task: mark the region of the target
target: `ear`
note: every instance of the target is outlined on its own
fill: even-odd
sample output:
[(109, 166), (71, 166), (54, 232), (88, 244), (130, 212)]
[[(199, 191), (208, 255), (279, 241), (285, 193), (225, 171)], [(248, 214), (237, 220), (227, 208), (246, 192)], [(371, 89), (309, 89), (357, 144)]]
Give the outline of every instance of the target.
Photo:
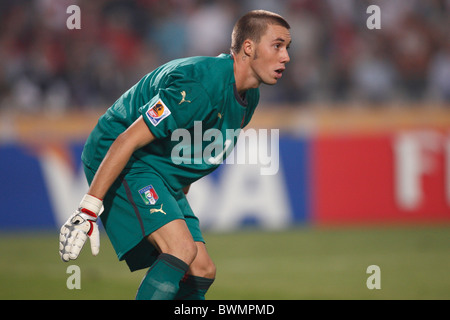
[(253, 55), (254, 49), (254, 44), (252, 40), (248, 39), (244, 41), (243, 46), (242, 45), (244, 55), (250, 57)]

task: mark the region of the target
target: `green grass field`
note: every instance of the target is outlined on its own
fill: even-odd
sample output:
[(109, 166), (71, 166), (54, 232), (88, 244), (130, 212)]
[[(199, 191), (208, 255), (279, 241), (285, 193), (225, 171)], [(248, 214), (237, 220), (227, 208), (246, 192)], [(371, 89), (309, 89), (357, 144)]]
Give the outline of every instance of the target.
[[(319, 229), (307, 227), (278, 232), (245, 231), (224, 234), (206, 233), (208, 249), (217, 266), (217, 278), (207, 297), (211, 299), (239, 300), (244, 299), (285, 299), (289, 300), (316, 299), (450, 299), (450, 225), (429, 227), (391, 227)], [(99, 256), (91, 256), (89, 247), (85, 247), (79, 259), (71, 263), (63, 263), (58, 256), (58, 234), (50, 233), (0, 234), (0, 299), (134, 299), (136, 290), (145, 271), (130, 273), (124, 262), (118, 262), (106, 234), (102, 232), (102, 244)], [(381, 289), (369, 290), (365, 284), (369, 275), (366, 271), (369, 265), (378, 265), (381, 270)], [(67, 267), (74, 264), (81, 268), (81, 289), (68, 290), (66, 283), (68, 278)]]

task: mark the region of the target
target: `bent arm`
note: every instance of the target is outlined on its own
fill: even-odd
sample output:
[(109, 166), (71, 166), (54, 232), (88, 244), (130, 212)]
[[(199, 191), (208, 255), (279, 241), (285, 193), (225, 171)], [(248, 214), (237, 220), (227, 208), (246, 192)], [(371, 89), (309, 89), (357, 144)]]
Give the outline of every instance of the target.
[(88, 191), (88, 194), (103, 200), (107, 192), (122, 171), (125, 167), (134, 152), (140, 148), (152, 142), (155, 138), (149, 129), (141, 115), (127, 130), (118, 136), (111, 146), (95, 175)]

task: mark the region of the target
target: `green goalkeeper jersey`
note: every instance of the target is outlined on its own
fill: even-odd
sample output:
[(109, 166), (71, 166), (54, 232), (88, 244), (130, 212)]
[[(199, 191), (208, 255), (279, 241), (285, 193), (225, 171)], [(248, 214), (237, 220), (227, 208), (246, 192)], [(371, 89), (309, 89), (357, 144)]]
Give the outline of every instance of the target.
[(161, 66), (145, 76), (136, 84), (123, 94), (100, 118), (96, 126), (88, 138), (82, 154), (82, 162), (90, 168), (96, 171), (112, 143), (124, 131), (137, 119), (142, 116), (156, 140), (135, 152), (124, 169), (124, 174), (132, 171), (136, 173), (150, 171), (154, 172), (160, 176), (171, 190), (175, 192), (215, 170), (230, 152), (237, 140), (239, 130), (248, 124), (259, 101), (259, 88), (247, 90), (243, 98), (238, 94), (235, 83), (232, 55), (222, 54), (217, 57), (194, 57), (175, 60)]

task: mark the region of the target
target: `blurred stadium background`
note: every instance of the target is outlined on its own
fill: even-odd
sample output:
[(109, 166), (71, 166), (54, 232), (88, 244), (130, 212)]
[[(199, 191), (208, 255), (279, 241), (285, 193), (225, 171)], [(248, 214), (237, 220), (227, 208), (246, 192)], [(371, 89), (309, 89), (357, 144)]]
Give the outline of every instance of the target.
[[(218, 278), (208, 297), (214, 299), (450, 299), (450, 93), (450, 1), (358, 0), (224, 0), (220, 1), (180, 0), (95, 1), (79, 0), (2, 0), (0, 4), (0, 247), (0, 299), (132, 299), (143, 273), (129, 274), (124, 264), (117, 262), (106, 235), (102, 232), (102, 252), (94, 259), (87, 248), (75, 263), (82, 268), (82, 290), (69, 290), (66, 286), (68, 265), (61, 262), (57, 253), (57, 236), (59, 227), (78, 204), (87, 187), (80, 166), (80, 156), (84, 141), (101, 113), (143, 75), (162, 63), (175, 58), (193, 55), (216, 55), (229, 51), (231, 29), (236, 19), (251, 9), (268, 9), (282, 14), (292, 26), (291, 62), (278, 85), (261, 87), (261, 103), (249, 128), (279, 130), (279, 170), (276, 175), (262, 176), (259, 170), (265, 165), (225, 165), (212, 175), (197, 182), (190, 191), (190, 200), (202, 223), (210, 251), (218, 267)], [(368, 265), (378, 265), (381, 270), (381, 290), (369, 290), (366, 285)], [(381, 29), (368, 30), (366, 8), (373, 3), (381, 8)], [(81, 9), (81, 29), (68, 30), (66, 8), (74, 4)]]

